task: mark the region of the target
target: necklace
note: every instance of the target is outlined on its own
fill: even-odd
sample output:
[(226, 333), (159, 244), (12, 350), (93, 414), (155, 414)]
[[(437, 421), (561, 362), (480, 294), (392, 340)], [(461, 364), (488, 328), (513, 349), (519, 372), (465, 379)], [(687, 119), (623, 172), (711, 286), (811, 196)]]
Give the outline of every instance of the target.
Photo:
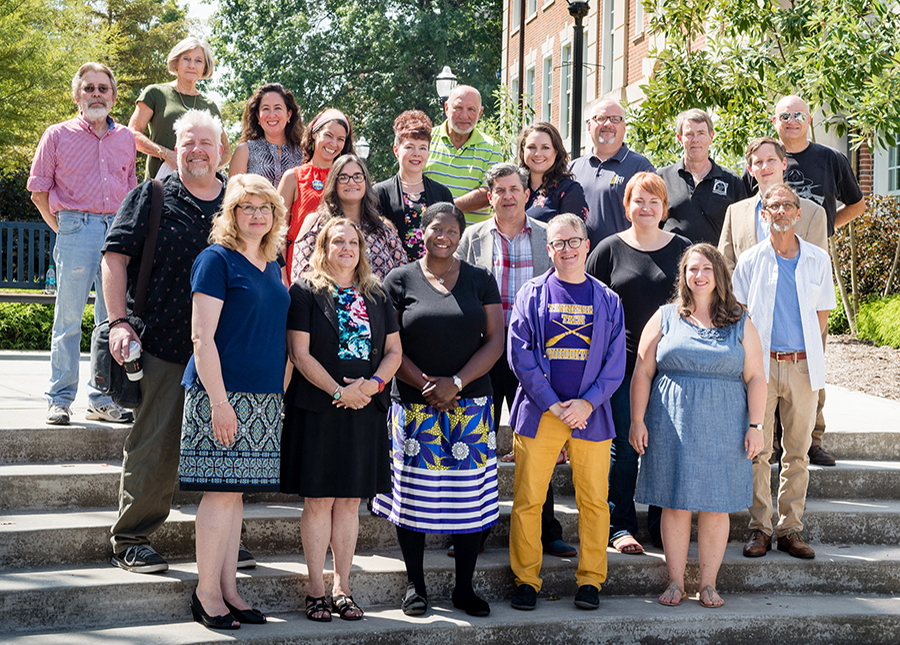
[(195, 109), (197, 100), (197, 96), (200, 94), (193, 95), (194, 99), (192, 106), (189, 108), (187, 107), (183, 98), (184, 94), (175, 86), (175, 90), (185, 110)]
[(439, 284), (443, 285), (446, 277), (455, 265), (456, 259), (454, 258), (451, 262), (450, 266), (447, 271), (445, 271), (443, 275), (439, 276), (433, 271), (428, 267), (427, 262), (423, 259), (423, 265), (428, 272), (430, 273), (438, 280)]

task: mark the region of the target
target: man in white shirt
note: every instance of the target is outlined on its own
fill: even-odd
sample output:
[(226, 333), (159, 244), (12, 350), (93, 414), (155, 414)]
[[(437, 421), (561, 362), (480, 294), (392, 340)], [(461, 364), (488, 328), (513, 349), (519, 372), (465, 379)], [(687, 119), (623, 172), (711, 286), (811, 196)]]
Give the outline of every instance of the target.
[(778, 522), (774, 529), (778, 549), (798, 558), (813, 559), (816, 553), (800, 538), (808, 481), (808, 452), (811, 442), (819, 390), (825, 387), (825, 363), (821, 335), (827, 323), (828, 313), (836, 304), (829, 256), (821, 249), (801, 239), (794, 230), (799, 219), (800, 203), (798, 195), (788, 184), (773, 185), (763, 196), (763, 213), (769, 225), (770, 236), (741, 255), (733, 274), (734, 292), (739, 302), (746, 304), (760, 336), (768, 386), (764, 428), (764, 448), (753, 460), (753, 503), (750, 509), (752, 534), (742, 553), (748, 557), (763, 557), (771, 547), (773, 514), (769, 458), (772, 451), (775, 408), (779, 406), (783, 427), (781, 473), (778, 495)]

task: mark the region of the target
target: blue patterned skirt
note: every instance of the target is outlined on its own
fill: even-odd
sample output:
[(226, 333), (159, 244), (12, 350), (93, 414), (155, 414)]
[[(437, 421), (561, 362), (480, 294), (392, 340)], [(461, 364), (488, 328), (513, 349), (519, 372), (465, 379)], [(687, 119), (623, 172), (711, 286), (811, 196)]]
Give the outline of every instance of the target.
[(213, 434), (210, 401), (206, 392), (196, 383), (186, 391), (180, 451), (179, 477), (180, 489), (229, 492), (259, 492), (279, 490), (282, 398), (281, 393), (250, 393), (228, 392), (227, 397), (237, 415), (237, 431), (234, 443), (227, 448), (216, 442)]
[(373, 501), (373, 512), (404, 528), (414, 531), (446, 534), (479, 532), (497, 523), (499, 516), (497, 480), (496, 441), (493, 425), (492, 397), (460, 399), (458, 408), (445, 412), (439, 412), (429, 405), (393, 402), (389, 419), (392, 437), (392, 494), (379, 494)]

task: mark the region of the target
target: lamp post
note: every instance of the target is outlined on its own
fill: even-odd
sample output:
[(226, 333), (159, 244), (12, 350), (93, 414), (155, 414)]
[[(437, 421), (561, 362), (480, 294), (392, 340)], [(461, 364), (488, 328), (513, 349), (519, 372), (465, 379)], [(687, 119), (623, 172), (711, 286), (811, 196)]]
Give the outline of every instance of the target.
[(367, 160), (370, 153), (370, 145), (364, 136), (360, 136), (355, 145), (355, 149), (356, 153), (363, 161)]
[(582, 106), (582, 72), (584, 64), (583, 57), (583, 19), (587, 16), (589, 9), (589, 1), (571, 1), (568, 5), (568, 11), (575, 20), (573, 39), (573, 46), (574, 52), (572, 74), (572, 93), (571, 146), (570, 155), (572, 159), (580, 156), (581, 146)]
[(440, 99), (443, 113), (445, 104), (453, 90), (457, 86), (458, 80), (449, 67), (445, 65), (441, 71), (437, 76), (435, 82), (437, 93)]

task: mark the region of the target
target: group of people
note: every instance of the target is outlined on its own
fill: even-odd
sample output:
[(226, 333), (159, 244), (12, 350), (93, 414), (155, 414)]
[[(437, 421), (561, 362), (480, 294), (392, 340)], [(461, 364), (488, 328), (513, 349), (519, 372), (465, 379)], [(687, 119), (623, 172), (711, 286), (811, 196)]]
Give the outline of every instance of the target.
[[(729, 513), (750, 507), (748, 557), (764, 556), (772, 544), (798, 558), (815, 557), (800, 536), (809, 464), (835, 465), (821, 445), (826, 318), (835, 301), (826, 237), (864, 211), (865, 203), (845, 156), (806, 139), (812, 115), (800, 97), (787, 96), (775, 106), (775, 133), (749, 142), (743, 180), (709, 158), (714, 121), (702, 110), (687, 110), (676, 119), (683, 160), (660, 170), (625, 144), (625, 112), (618, 102), (602, 98), (587, 110), (591, 150), (571, 161), (557, 128), (541, 121), (522, 129), (514, 160), (480, 129), (481, 96), (469, 85), (453, 89), (438, 127), (418, 109), (402, 113), (394, 123), (397, 174), (377, 184), (354, 149), (352, 121), (339, 109), (325, 108), (305, 125), (291, 92), (277, 83), (264, 84), (249, 98), (233, 157), (214, 104), (197, 91), (197, 81), (211, 76), (215, 63), (206, 42), (189, 37), (172, 48), (167, 64), (176, 81), (145, 88), (126, 129), (108, 116), (117, 94), (113, 72), (97, 62), (83, 64), (71, 83), (78, 116), (46, 129), (27, 185), (42, 216), (57, 233), (58, 293), (52, 340), (48, 423), (68, 424), (77, 384), (81, 313), (96, 281), (96, 321), (109, 319), (111, 355), (121, 364), (135, 342), (143, 352), (142, 402), (132, 415), (90, 385), (87, 418), (134, 423), (124, 446), (118, 518), (111, 531), (112, 565), (137, 573), (163, 572), (169, 565), (149, 544), (168, 514), (175, 488), (204, 491), (195, 521), (199, 582), (190, 604), (194, 619), (214, 629), (230, 629), (267, 620), (238, 594), (235, 569), (257, 563), (241, 541), (244, 492), (279, 491), (304, 497), (301, 538), (309, 574), (305, 613), (313, 622), (364, 617), (349, 588), (362, 500), (395, 526), (409, 581), (400, 604), (407, 615), (422, 615), (429, 608), (423, 561), (426, 533), (451, 535), (456, 574), (452, 604), (472, 616), (487, 616), (491, 606), (472, 587), (477, 558), (498, 515), (496, 438), (504, 401), (514, 433), (515, 477), (509, 543), (516, 609), (536, 608), (543, 554), (578, 557), (576, 606), (593, 610), (607, 576), (607, 546), (626, 554), (643, 554), (634, 502), (647, 503), (650, 540), (664, 549), (670, 579), (659, 603), (681, 604), (693, 510), (699, 512), (700, 604), (719, 608), (716, 578), (729, 533)], [(553, 508), (552, 469), (569, 460), (579, 514), (579, 548), (565, 542)], [(155, 252), (142, 321), (131, 315), (141, 257)], [(776, 428), (782, 426), (777, 525), (773, 527), (770, 471)], [(135, 151), (147, 154), (146, 182), (136, 183)], [(335, 559), (332, 589), (325, 588), (324, 567), (329, 546)], [(162, 180), (162, 203), (154, 205), (154, 184)]]

